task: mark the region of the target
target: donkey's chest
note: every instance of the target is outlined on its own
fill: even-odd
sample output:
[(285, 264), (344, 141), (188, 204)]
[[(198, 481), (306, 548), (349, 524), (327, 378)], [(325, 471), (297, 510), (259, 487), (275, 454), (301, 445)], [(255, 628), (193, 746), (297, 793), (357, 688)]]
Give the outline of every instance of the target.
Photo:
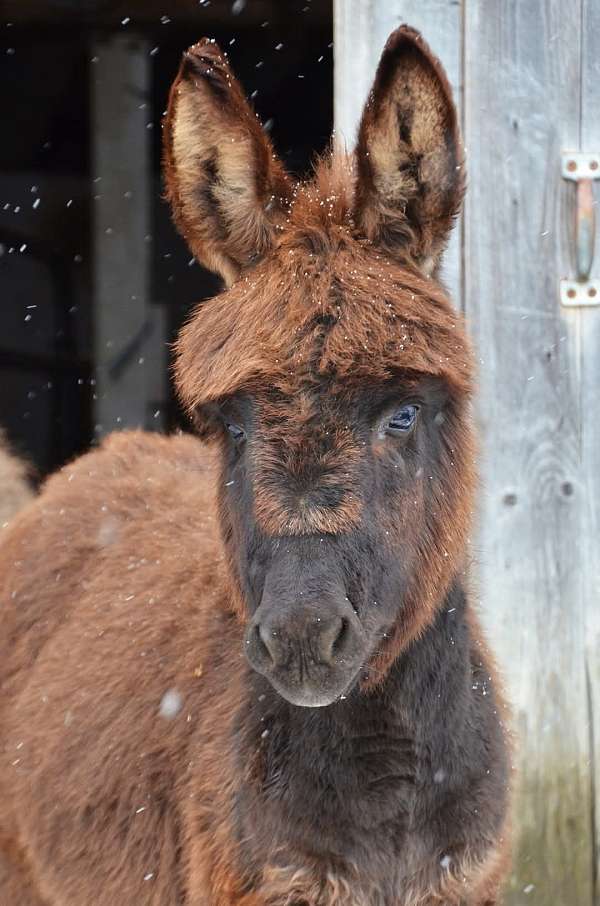
[[(472, 898), (482, 873), (495, 856), (474, 826), (456, 827), (455, 798), (446, 789), (439, 770), (433, 773), (428, 754), (419, 754), (412, 741), (402, 737), (381, 739), (375, 736), (356, 740), (336, 766), (334, 761), (316, 777), (310, 770), (303, 778), (280, 775), (271, 792), (279, 794), (264, 811), (264, 823), (260, 831), (262, 852), (270, 852), (265, 864), (255, 866), (257, 903), (261, 906), (441, 906), (462, 906), (481, 901)], [(468, 790), (463, 788), (459, 799), (469, 813), (474, 805)], [(467, 839), (470, 831), (475, 832), (477, 843), (470, 846)]]
[[(420, 822), (413, 826), (414, 817), (409, 794), (390, 787), (388, 804), (382, 805), (380, 822), (372, 822), (369, 829), (348, 826), (341, 813), (338, 834), (324, 833), (322, 828), (315, 826), (313, 847), (304, 837), (302, 845), (282, 846), (275, 849), (266, 863), (257, 873), (256, 903), (262, 906), (441, 906), (464, 906), (469, 900), (472, 884), (466, 873), (478, 872), (485, 859), (467, 861), (465, 848), (455, 849), (451, 840), (433, 839)], [(324, 845), (326, 836), (336, 846), (328, 848)], [(391, 801), (396, 801), (396, 813), (392, 814)]]
[(346, 740), (326, 752), (313, 751), (312, 756), (276, 770), (265, 788), (267, 796), (262, 814), (258, 836), (263, 843), (268, 836), (271, 856), (261, 873), (260, 895), (269, 906), (284, 904), (304, 906), (397, 906), (411, 887), (417, 866), (430, 865), (432, 876), (439, 870), (438, 843), (427, 840), (421, 832), (419, 814), (424, 809), (423, 766), (412, 740), (401, 734), (368, 733)]
[[(277, 848), (258, 875), (260, 879), (254, 891), (261, 906), (435, 906), (444, 903), (448, 906), (458, 906), (467, 890), (462, 861), (444, 854), (440, 858), (440, 847), (417, 828), (412, 828), (408, 808), (372, 827), (359, 838), (359, 829), (348, 830), (348, 836), (338, 835), (338, 851), (317, 846), (313, 849), (307, 845)], [(315, 839), (323, 839), (323, 831), (315, 827)], [(452, 890), (453, 885), (459, 887), (459, 891)], [(393, 790), (392, 798), (398, 794)]]

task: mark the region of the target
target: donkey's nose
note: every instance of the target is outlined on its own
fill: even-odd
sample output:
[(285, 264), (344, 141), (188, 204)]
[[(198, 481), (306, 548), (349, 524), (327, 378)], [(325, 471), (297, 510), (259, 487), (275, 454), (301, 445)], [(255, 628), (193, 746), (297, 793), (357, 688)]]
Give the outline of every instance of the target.
[(343, 641), (346, 630), (346, 621), (337, 615), (326, 618), (316, 617), (311, 614), (302, 625), (298, 625), (299, 620), (294, 620), (292, 625), (286, 625), (290, 622), (279, 619), (276, 614), (267, 615), (254, 627), (255, 645), (254, 656), (273, 668), (283, 666), (290, 660), (298, 656), (317, 664), (332, 665), (343, 647)]
[[(267, 577), (261, 602), (248, 625), (245, 638), (245, 652), (250, 665), (267, 679), (278, 693), (291, 704), (309, 707), (319, 707), (331, 704), (348, 691), (356, 680), (367, 655), (367, 639), (357, 614), (345, 594), (342, 586), (314, 588), (316, 581), (308, 591), (299, 589), (300, 581), (275, 583)], [(309, 584), (304, 576), (304, 587)]]

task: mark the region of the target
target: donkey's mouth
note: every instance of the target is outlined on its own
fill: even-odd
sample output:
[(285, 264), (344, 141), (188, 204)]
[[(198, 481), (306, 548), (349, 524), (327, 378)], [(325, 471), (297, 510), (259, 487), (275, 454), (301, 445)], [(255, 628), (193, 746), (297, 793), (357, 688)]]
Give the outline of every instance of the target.
[(334, 675), (326, 676), (318, 675), (320, 671), (311, 670), (311, 677), (305, 676), (303, 681), (296, 681), (287, 674), (279, 675), (277, 671), (270, 674), (264, 674), (278, 694), (288, 702), (296, 706), (311, 708), (327, 707), (347, 697), (356, 685), (361, 673), (361, 663), (352, 666), (350, 670), (339, 671)]

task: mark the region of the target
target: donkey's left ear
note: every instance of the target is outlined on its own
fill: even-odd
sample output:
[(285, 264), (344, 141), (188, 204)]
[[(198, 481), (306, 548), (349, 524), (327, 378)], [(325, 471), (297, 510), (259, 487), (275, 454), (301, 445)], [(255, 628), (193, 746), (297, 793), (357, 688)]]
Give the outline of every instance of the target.
[(462, 151), (455, 108), (449, 83), (442, 66), (418, 32), (403, 25), (391, 35), (385, 47), (361, 121), (356, 152), (358, 175), (355, 216), (359, 227), (371, 241), (382, 246), (393, 256), (425, 266), (435, 262), (443, 249), (454, 220), (461, 206), (465, 182)]
[(164, 127), (164, 169), (167, 195), (177, 227), (200, 262), (223, 277), (230, 285), (244, 269), (262, 256), (272, 244), (275, 228), (284, 221), (291, 192), (290, 182), (280, 162), (276, 159), (270, 142), (217, 45), (211, 39), (204, 39), (184, 53), (177, 77), (171, 89)]

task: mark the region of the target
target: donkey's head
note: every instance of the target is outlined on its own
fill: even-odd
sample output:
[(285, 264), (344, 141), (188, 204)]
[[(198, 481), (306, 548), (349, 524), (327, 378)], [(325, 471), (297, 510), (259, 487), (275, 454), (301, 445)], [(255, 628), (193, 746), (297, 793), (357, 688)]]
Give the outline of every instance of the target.
[(248, 661), (290, 702), (309, 706), (328, 705), (362, 679), (363, 686), (381, 681), (396, 656), (433, 618), (452, 579), (462, 567), (474, 484), (468, 407), (472, 359), (461, 320), (432, 276), (463, 194), (462, 158), (451, 91), (441, 66), (417, 33), (403, 26), (388, 41), (362, 119), (355, 156), (336, 155), (320, 163), (311, 182), (296, 185), (288, 178), (217, 46), (206, 40), (187, 51), (171, 93), (165, 129), (166, 183), (176, 222), (199, 261), (223, 275), (229, 289), (200, 307), (179, 336), (176, 375), (179, 392), (200, 433), (221, 445), (220, 515), (240, 619), (245, 620)]

